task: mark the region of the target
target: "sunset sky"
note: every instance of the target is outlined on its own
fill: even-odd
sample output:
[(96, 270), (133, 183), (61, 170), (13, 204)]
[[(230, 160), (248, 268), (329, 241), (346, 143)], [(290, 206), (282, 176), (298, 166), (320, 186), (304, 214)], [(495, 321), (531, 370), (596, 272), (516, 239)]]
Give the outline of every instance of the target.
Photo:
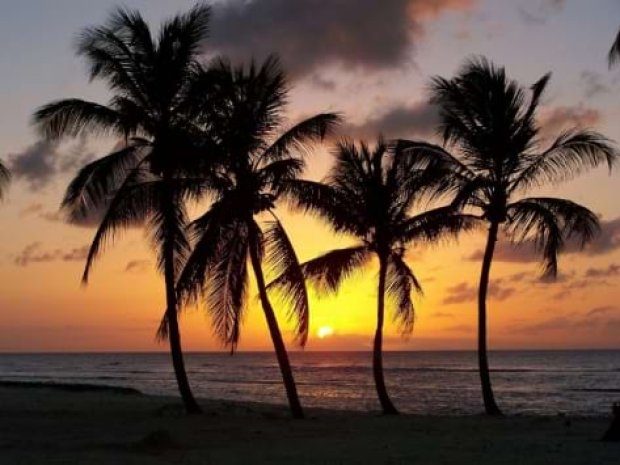
[[(451, 77), (469, 55), (484, 55), (507, 68), (508, 74), (528, 86), (550, 70), (553, 74), (540, 116), (547, 136), (574, 125), (592, 128), (620, 141), (620, 67), (609, 71), (605, 55), (620, 25), (620, 0), (229, 0), (215, 2), (209, 55), (224, 54), (236, 61), (278, 53), (292, 80), (289, 115), (292, 120), (321, 111), (341, 111), (347, 120), (340, 134), (372, 140), (378, 134), (435, 140), (436, 111), (427, 105), (429, 78), (434, 75)], [(88, 83), (84, 62), (73, 54), (73, 39), (82, 27), (104, 22), (116, 0), (22, 0), (0, 4), (0, 157), (15, 174), (9, 193), (0, 210), (0, 351), (91, 351), (166, 350), (153, 339), (164, 306), (163, 281), (154, 269), (153, 255), (141, 230), (135, 229), (119, 236), (98, 262), (87, 289), (79, 285), (85, 252), (94, 231), (91, 225), (67, 225), (57, 211), (65, 186), (81, 165), (107, 152), (115, 141), (85, 139), (53, 144), (38, 141), (28, 121), (35, 108), (55, 98), (78, 97), (105, 102), (109, 96), (100, 82)], [(564, 196), (584, 204), (600, 215), (603, 231), (597, 241), (581, 253), (570, 246), (560, 261), (560, 276), (556, 283), (539, 280), (540, 265), (530, 253), (500, 242), (492, 273), (489, 331), (491, 348), (620, 348), (620, 215), (619, 168), (611, 175), (603, 168), (570, 183), (536, 192)], [(412, 337), (403, 340), (394, 326), (386, 328), (386, 349), (475, 349), (476, 292), (484, 230), (429, 249), (412, 249), (407, 256), (426, 293), (416, 301), (417, 319)], [(307, 350), (361, 350), (370, 348), (376, 312), (376, 268), (372, 267), (345, 284), (337, 297), (311, 300), (312, 335)], [(302, 260), (351, 241), (348, 237), (334, 237), (322, 222), (281, 210), (285, 224)], [(202, 308), (189, 309), (181, 324), (185, 350), (220, 350)], [(240, 344), (240, 350), (263, 350), (272, 348), (254, 291)], [(155, 25), (165, 17), (194, 4), (191, 0), (124, 0), (123, 5), (138, 9)], [(331, 165), (328, 145), (309, 158), (308, 178), (321, 179)], [(280, 321), (287, 334), (291, 332), (282, 313)]]

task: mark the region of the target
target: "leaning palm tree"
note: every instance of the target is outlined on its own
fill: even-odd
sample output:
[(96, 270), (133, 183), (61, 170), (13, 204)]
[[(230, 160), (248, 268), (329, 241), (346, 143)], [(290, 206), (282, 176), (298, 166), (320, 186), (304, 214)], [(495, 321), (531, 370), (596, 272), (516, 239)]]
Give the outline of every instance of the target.
[[(309, 319), (306, 289), (295, 252), (285, 231), (273, 211), (286, 183), (294, 181), (304, 169), (303, 154), (311, 144), (322, 140), (338, 121), (338, 116), (330, 113), (313, 116), (282, 132), (284, 108), (288, 89), (277, 59), (269, 58), (261, 66), (251, 65), (249, 69), (232, 67), (222, 60), (208, 72), (213, 93), (205, 92), (202, 115), (207, 129), (223, 157), (217, 179), (210, 182), (213, 202), (207, 212), (192, 223), (190, 229), (195, 245), (177, 284), (179, 295), (191, 302), (204, 296), (217, 337), (234, 352), (239, 340), (242, 322), (248, 298), (248, 258), (254, 273), (260, 300), (280, 368), (292, 414), (296, 418), (303, 418), (303, 413), (287, 352), (275, 313), (266, 290), (263, 262), (269, 263), (275, 273), (288, 272), (297, 277), (295, 292), (286, 298), (289, 304), (289, 317), (294, 320), (297, 341), (302, 347), (307, 339)], [(272, 218), (264, 232), (258, 220), (260, 215)]]
[[(605, 164), (611, 167), (617, 158), (617, 152), (609, 140), (596, 132), (574, 129), (562, 133), (549, 144), (544, 146), (535, 112), (551, 75), (546, 75), (531, 87), (531, 95), (515, 81), (508, 78), (504, 69), (481, 58), (469, 60), (453, 79), (434, 78), (432, 85), (432, 101), (439, 108), (444, 147), (409, 141), (400, 143), (412, 152), (434, 154), (446, 162), (452, 157), (454, 181), (461, 185), (452, 205), (458, 208), (479, 210), (479, 219), (488, 225), (488, 235), (483, 257), (478, 297), (478, 359), (485, 411), (492, 415), (502, 414), (495, 401), (490, 378), (487, 355), (487, 294), (492, 261), (500, 227), (513, 242), (532, 246), (542, 253), (544, 276), (557, 276), (558, 256), (568, 239), (585, 246), (598, 230), (598, 218), (590, 210), (569, 200), (547, 197), (517, 198), (520, 194), (533, 187), (557, 183), (574, 177), (586, 169)], [(445, 150), (445, 146), (454, 148), (459, 154), (458, 159)]]
[(620, 59), (620, 30), (619, 30), (615, 39), (608, 53), (608, 62), (610, 67), (615, 66)]
[[(404, 259), (406, 248), (412, 242), (429, 242), (437, 240), (443, 233), (455, 233), (469, 225), (468, 215), (455, 215), (451, 207), (440, 207), (411, 216), (412, 209), (433, 198), (447, 187), (444, 182), (447, 177), (440, 164), (426, 158), (403, 153), (399, 144), (392, 149), (380, 139), (373, 149), (363, 142), (357, 145), (349, 141), (339, 143), (336, 150), (336, 165), (324, 183), (309, 181), (298, 182), (287, 187), (287, 191), (295, 207), (314, 213), (327, 220), (334, 232), (354, 236), (359, 242), (350, 247), (333, 250), (303, 264), (301, 268), (306, 279), (315, 286), (319, 293), (335, 293), (345, 278), (367, 265), (375, 256), (379, 263), (376, 328), (373, 349), (373, 372), (378, 398), (385, 414), (398, 414), (397, 410), (390, 398), (385, 384), (383, 368), (383, 333), (386, 297), (390, 300), (394, 309), (394, 318), (405, 335), (412, 331), (414, 322), (413, 292), (421, 293), (422, 289), (415, 275)], [(295, 291), (296, 275), (284, 273), (269, 285), (285, 292)]]
[(154, 37), (148, 25), (138, 12), (121, 9), (116, 10), (105, 25), (84, 29), (77, 42), (77, 53), (85, 58), (90, 68), (90, 78), (104, 80), (113, 95), (108, 105), (77, 99), (58, 100), (40, 108), (34, 116), (34, 123), (45, 137), (53, 139), (63, 136), (100, 135), (114, 136), (122, 141), (123, 147), (83, 167), (68, 187), (62, 206), (71, 218), (75, 219), (105, 211), (89, 250), (82, 282), (87, 283), (92, 266), (107, 241), (129, 225), (146, 223), (158, 253), (159, 268), (164, 274), (166, 293), (166, 311), (171, 355), (178, 386), (187, 412), (193, 413), (201, 411), (192, 394), (185, 370), (177, 317), (176, 278), (189, 251), (189, 243), (185, 233), (187, 218), (185, 199), (200, 197), (204, 187), (204, 178), (196, 175), (205, 169), (206, 163), (194, 148), (198, 133), (194, 127), (191, 108), (195, 99), (193, 79), (207, 34), (210, 9), (206, 4), (198, 4), (190, 10), (163, 23), (158, 36)]

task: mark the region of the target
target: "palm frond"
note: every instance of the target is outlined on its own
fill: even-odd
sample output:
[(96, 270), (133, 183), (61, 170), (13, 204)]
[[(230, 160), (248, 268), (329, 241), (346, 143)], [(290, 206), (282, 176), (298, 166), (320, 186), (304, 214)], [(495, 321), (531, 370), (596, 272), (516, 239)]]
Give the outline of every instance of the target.
[(620, 30), (619, 30), (613, 43), (608, 53), (608, 61), (610, 68), (616, 65), (620, 59)]
[(527, 157), (527, 164), (511, 183), (511, 191), (527, 188), (533, 186), (539, 186), (547, 182), (556, 183), (574, 178), (585, 170), (606, 164), (611, 169), (618, 159), (618, 152), (610, 140), (598, 133), (590, 131), (569, 131), (562, 134), (553, 142), (549, 148), (539, 155), (531, 155)]
[[(371, 253), (366, 245), (333, 250), (323, 255), (302, 264), (301, 267), (305, 278), (315, 289), (319, 294), (326, 295), (336, 292), (343, 281), (349, 277), (355, 272), (360, 270), (371, 258)], [(280, 287), (286, 288), (293, 279), (285, 273), (275, 279), (268, 285), (268, 289)]]
[(451, 173), (454, 176), (458, 176), (466, 178), (473, 178), (475, 175), (467, 165), (454, 156), (441, 146), (423, 141), (398, 139), (393, 144), (393, 151), (398, 156), (407, 158), (409, 163), (412, 163), (412, 167), (423, 168), (434, 165), (444, 168), (447, 173)]
[(355, 205), (347, 202), (339, 190), (333, 186), (314, 181), (297, 179), (283, 182), (281, 195), (288, 201), (288, 205), (294, 210), (312, 214), (327, 221), (334, 231), (338, 233), (354, 233), (361, 230), (360, 216), (356, 214)]
[(332, 134), (337, 125), (341, 123), (341, 118), (338, 114), (332, 113), (325, 113), (315, 115), (298, 123), (286, 131), (262, 153), (262, 158), (270, 160), (277, 160), (296, 151), (302, 154), (306, 153), (312, 143), (323, 141), (326, 136)]
[(543, 275), (553, 277), (557, 276), (558, 255), (562, 250), (567, 239), (575, 238), (579, 243), (581, 247), (590, 242), (599, 229), (599, 224), (596, 215), (588, 209), (569, 200), (553, 198), (525, 198), (508, 206), (508, 220), (507, 229), (514, 242), (521, 243), (532, 241), (537, 249), (543, 253)]
[(165, 181), (161, 181), (157, 187), (160, 192), (160, 204), (156, 206), (149, 218), (147, 228), (150, 233), (150, 238), (152, 243), (158, 251), (158, 268), (163, 274), (166, 263), (170, 259), (167, 252), (171, 249), (175, 281), (182, 270), (191, 250), (190, 242), (186, 234), (186, 227), (188, 223), (188, 215), (181, 193), (173, 191)]
[(414, 242), (423, 242), (432, 243), (442, 239), (447, 239), (451, 237), (456, 237), (459, 233), (471, 230), (479, 225), (481, 218), (474, 215), (462, 213), (450, 206), (435, 208), (419, 214), (408, 219), (401, 224), (395, 236), (403, 243)]
[(207, 282), (209, 271), (220, 252), (221, 242), (227, 242), (229, 237), (238, 225), (238, 218), (235, 214), (234, 206), (226, 199), (221, 199), (212, 205), (208, 211), (189, 225), (191, 240), (194, 244), (193, 249), (177, 281), (177, 292), (180, 302), (196, 302), (199, 296), (204, 293), (207, 287)]
[(11, 179), (11, 174), (8, 168), (0, 161), (0, 200), (3, 199)]
[(303, 270), (299, 262), (293, 246), (281, 223), (277, 219), (269, 224), (264, 236), (267, 253), (266, 258), (272, 275), (285, 277), (278, 286), (271, 288), (276, 291), (283, 302), (288, 308), (288, 320), (294, 322), (296, 339), (297, 343), (303, 347), (307, 343), (310, 319), (308, 298)]
[(114, 239), (116, 233), (130, 226), (143, 222), (159, 207), (160, 199), (160, 184), (156, 182), (143, 181), (143, 172), (135, 168), (115, 193), (108, 206), (105, 214), (97, 229), (88, 253), (82, 279), (83, 284), (87, 283), (92, 266), (108, 239)]
[(234, 352), (239, 340), (241, 323), (244, 318), (248, 280), (247, 260), (250, 244), (250, 239), (247, 225), (243, 222), (236, 222), (228, 228), (227, 233), (219, 240), (217, 253), (210, 266), (207, 281), (205, 288), (207, 309), (211, 316), (215, 335)]
[(70, 219), (78, 220), (105, 206), (111, 196), (119, 186), (135, 168), (139, 166), (145, 155), (140, 145), (130, 145), (88, 164), (81, 169), (73, 180), (69, 184), (62, 202), (62, 208), (68, 212)]
[(257, 175), (263, 185), (267, 188), (276, 192), (280, 191), (282, 189), (282, 185), (288, 181), (294, 181), (303, 171), (305, 164), (303, 160), (295, 158), (285, 158), (273, 161), (258, 170)]
[(79, 99), (65, 99), (52, 102), (43, 106), (36, 111), (33, 117), (33, 123), (39, 134), (48, 139), (57, 139), (64, 136), (77, 137), (84, 134), (93, 135), (115, 135), (123, 138), (127, 135), (128, 129), (123, 123), (123, 118), (117, 111), (103, 105)]
[(386, 293), (394, 307), (394, 320), (400, 327), (403, 335), (410, 334), (413, 329), (415, 318), (415, 311), (412, 299), (412, 293), (415, 292), (419, 294), (423, 293), (421, 285), (410, 268), (398, 254), (392, 254), (388, 257), (386, 280)]

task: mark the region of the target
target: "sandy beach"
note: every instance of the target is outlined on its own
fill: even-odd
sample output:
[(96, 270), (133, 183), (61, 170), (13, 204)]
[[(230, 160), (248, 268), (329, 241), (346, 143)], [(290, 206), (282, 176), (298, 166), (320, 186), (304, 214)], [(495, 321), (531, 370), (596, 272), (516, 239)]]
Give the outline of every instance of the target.
[(620, 445), (597, 441), (608, 426), (609, 418), (517, 417), (494, 419), (478, 416), (446, 417), (411, 416), (385, 417), (375, 414), (316, 410), (308, 411), (308, 420), (293, 421), (284, 407), (259, 404), (222, 402), (201, 400), (206, 412), (201, 416), (186, 417), (176, 399), (142, 395), (131, 390), (93, 390), (89, 388), (4, 385), (0, 387), (0, 464), (218, 464), (491, 464), (498, 465), (521, 464), (577, 464), (590, 465), (618, 464)]

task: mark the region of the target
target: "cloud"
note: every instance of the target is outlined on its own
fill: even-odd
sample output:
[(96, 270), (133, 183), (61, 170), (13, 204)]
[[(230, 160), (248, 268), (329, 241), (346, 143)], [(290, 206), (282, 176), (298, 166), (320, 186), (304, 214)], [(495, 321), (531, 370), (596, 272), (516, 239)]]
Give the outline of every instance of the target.
[(150, 266), (150, 260), (130, 260), (127, 264), (124, 271), (131, 273), (142, 273), (146, 271)]
[[(597, 256), (606, 254), (615, 251), (620, 248), (620, 217), (612, 220), (600, 222), (601, 231), (593, 240), (582, 249), (577, 240), (568, 240), (561, 254), (569, 254), (582, 253), (589, 256)], [(523, 263), (540, 262), (541, 258), (540, 254), (536, 252), (533, 241), (527, 241), (519, 245), (513, 244), (504, 237), (497, 243), (494, 255), (494, 261), (502, 262)], [(465, 258), (471, 261), (478, 261), (482, 259), (484, 250), (480, 249)]]
[(602, 94), (611, 93), (611, 88), (605, 81), (604, 77), (599, 73), (595, 72), (586, 70), (581, 73), (580, 78), (584, 88), (584, 94), (586, 98), (591, 98)]
[[(458, 304), (466, 302), (475, 301), (478, 296), (478, 290), (477, 286), (472, 286), (465, 282), (462, 282), (454, 286), (449, 287), (445, 290), (449, 295), (441, 301), (444, 304)], [(499, 279), (490, 283), (488, 291), (488, 297), (498, 301), (502, 301), (513, 295), (516, 290), (515, 288), (505, 286), (503, 279)]]
[(80, 227), (90, 228), (97, 227), (101, 222), (106, 212), (106, 208), (101, 208), (103, 209), (91, 211), (86, 217), (77, 219), (70, 219), (60, 211), (50, 211), (42, 212), (39, 216), (41, 219), (52, 222), (58, 222)]
[(618, 311), (618, 308), (611, 306), (601, 306), (603, 307), (598, 307), (594, 308), (588, 312), (587, 311), (587, 316), (591, 316), (606, 315), (610, 313), (614, 313)]
[(89, 248), (88, 246), (77, 247), (66, 250), (59, 249), (59, 248), (51, 250), (43, 250), (41, 242), (34, 242), (29, 244), (15, 257), (14, 262), (17, 266), (25, 267), (32, 264), (53, 262), (60, 261), (66, 262), (81, 261), (85, 260), (87, 256)]
[(383, 113), (372, 117), (358, 125), (349, 125), (344, 127), (342, 132), (355, 138), (374, 138), (380, 134), (388, 138), (405, 138), (415, 136), (421, 137), (432, 135), (437, 126), (438, 120), (438, 113), (437, 108), (424, 102), (420, 102), (407, 106), (394, 106)]
[(540, 124), (544, 135), (550, 135), (554, 137), (561, 132), (574, 127), (584, 129), (594, 127), (600, 123), (602, 119), (602, 115), (598, 110), (581, 105), (575, 106), (560, 106), (545, 108), (541, 111)]
[(29, 146), (19, 153), (8, 154), (8, 157), (10, 169), (14, 177), (25, 181), (32, 190), (39, 190), (47, 185), (52, 179), (56, 172), (56, 166), (55, 162), (58, 157), (57, 150), (59, 144), (55, 142), (39, 141)]
[(345, 68), (373, 70), (397, 68), (408, 62), (418, 39), (424, 34), (426, 24), (447, 11), (467, 11), (476, 4), (478, 0), (392, 0), (384, 2), (378, 7), (375, 0), (252, 0), (233, 0), (216, 4), (212, 24), (211, 44), (214, 49), (236, 61), (255, 57), (261, 59), (274, 52), (280, 56), (288, 72), (295, 77), (324, 65), (336, 64)]
[(543, 25), (553, 16), (560, 13), (564, 8), (567, 0), (539, 0), (538, 3), (530, 2), (527, 7), (523, 6), (518, 7), (519, 16), (528, 24), (535, 25)]
[(613, 309), (602, 311), (595, 311), (601, 309), (594, 309), (594, 313), (588, 312), (585, 316), (576, 314), (552, 318), (538, 323), (514, 325), (508, 329), (511, 333), (526, 334), (532, 335), (549, 332), (564, 331), (578, 331), (582, 333), (589, 331), (616, 333), (620, 328), (620, 318), (607, 316)]
[(612, 264), (605, 268), (589, 268), (584, 275), (588, 278), (604, 278), (611, 277), (620, 276), (620, 265), (616, 264)]
[(50, 185), (58, 174), (72, 173), (94, 158), (94, 154), (86, 149), (86, 143), (82, 140), (62, 150), (60, 143), (41, 140), (27, 147), (20, 152), (9, 154), (7, 158), (9, 167), (14, 177), (26, 183), (32, 191), (38, 191)]

